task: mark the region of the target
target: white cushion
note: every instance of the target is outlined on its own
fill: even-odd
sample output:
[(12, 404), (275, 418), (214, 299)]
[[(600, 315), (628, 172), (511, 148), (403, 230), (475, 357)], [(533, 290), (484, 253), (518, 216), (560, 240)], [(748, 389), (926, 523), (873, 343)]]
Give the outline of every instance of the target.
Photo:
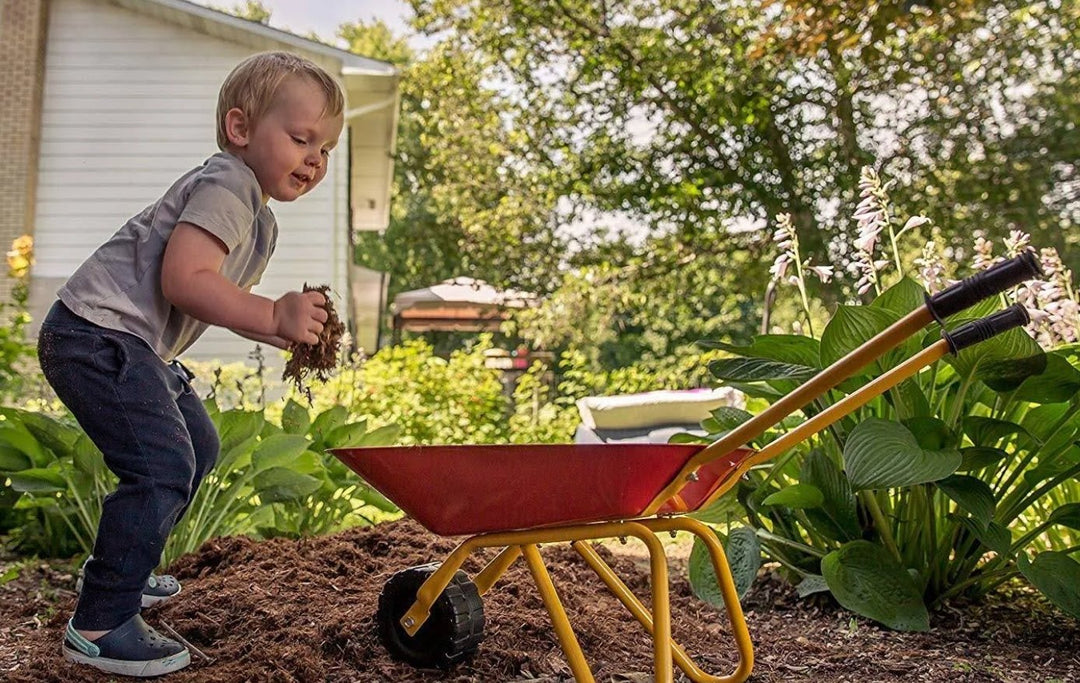
[(713, 409), (722, 406), (745, 405), (743, 394), (730, 388), (719, 389), (667, 390), (624, 395), (583, 397), (576, 402), (583, 424), (590, 429), (623, 429), (655, 426), (698, 423), (707, 417)]

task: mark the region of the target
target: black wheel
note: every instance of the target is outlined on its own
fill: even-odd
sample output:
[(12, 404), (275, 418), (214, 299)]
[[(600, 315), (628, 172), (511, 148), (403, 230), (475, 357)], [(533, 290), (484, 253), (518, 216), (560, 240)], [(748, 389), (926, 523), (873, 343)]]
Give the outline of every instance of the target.
[(430, 667), (447, 668), (468, 658), (476, 652), (483, 637), (485, 621), (482, 602), (476, 587), (464, 572), (458, 571), (432, 606), (430, 615), (414, 636), (409, 636), (399, 621), (416, 600), (416, 593), (425, 580), (439, 567), (437, 563), (408, 568), (393, 575), (386, 583), (380, 595), (377, 617), (380, 636), (390, 653), (395, 657), (418, 667)]

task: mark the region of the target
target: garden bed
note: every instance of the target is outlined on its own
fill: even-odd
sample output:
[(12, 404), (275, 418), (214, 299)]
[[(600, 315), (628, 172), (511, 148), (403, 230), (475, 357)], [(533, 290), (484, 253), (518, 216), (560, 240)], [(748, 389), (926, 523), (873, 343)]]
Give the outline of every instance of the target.
[[(569, 672), (527, 568), (519, 561), (485, 597), (486, 635), (478, 656), (448, 673), (416, 670), (390, 659), (378, 640), (372, 618), (381, 586), (390, 575), (409, 566), (444, 559), (456, 541), (431, 535), (412, 522), (400, 521), (319, 538), (257, 542), (246, 538), (215, 539), (170, 568), (183, 582), (184, 592), (172, 602), (144, 612), (150, 624), (167, 623), (212, 659), (193, 656), (193, 666), (167, 678), (171, 681), (484, 681), (569, 681)], [(1049, 607), (1041, 597), (1018, 588), (1003, 592), (978, 605), (954, 605), (933, 614), (929, 633), (895, 633), (839, 609), (824, 595), (801, 601), (790, 588), (766, 573), (744, 601), (756, 656), (753, 681), (1080, 681), (1080, 624)], [(59, 654), (63, 627), (74, 603), (73, 575), (45, 562), (24, 565), (17, 578), (0, 587), (0, 678), (10, 681), (108, 681), (63, 661)], [(568, 546), (545, 546), (545, 559), (598, 681), (651, 681), (651, 640)], [(692, 596), (683, 570), (675, 569), (672, 578), (673, 632), (677, 638), (707, 671), (727, 674), (734, 665), (726, 617)], [(600, 552), (639, 595), (647, 595), (648, 571), (634, 552)], [(479, 567), (473, 559), (464, 567), (471, 573)], [(14, 565), (0, 563), (0, 574)]]

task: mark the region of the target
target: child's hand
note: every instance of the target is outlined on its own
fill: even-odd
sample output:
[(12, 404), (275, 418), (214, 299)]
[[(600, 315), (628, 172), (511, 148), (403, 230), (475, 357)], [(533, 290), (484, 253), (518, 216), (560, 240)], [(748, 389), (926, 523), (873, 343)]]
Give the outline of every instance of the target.
[(274, 302), (273, 317), (277, 335), (292, 342), (311, 344), (317, 344), (328, 315), (325, 306), (327, 302), (325, 295), (319, 291), (297, 292), (293, 291), (285, 294)]

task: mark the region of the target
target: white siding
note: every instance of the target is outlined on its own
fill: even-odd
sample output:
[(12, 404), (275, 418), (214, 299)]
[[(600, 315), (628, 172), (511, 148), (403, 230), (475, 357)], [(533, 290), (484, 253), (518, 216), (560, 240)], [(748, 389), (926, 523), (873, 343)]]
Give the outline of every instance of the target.
[[(48, 38), (35, 230), (37, 263), (34, 272), (34, 300), (40, 308), (51, 302), (56, 290), (94, 248), (117, 230), (125, 220), (159, 197), (182, 174), (216, 152), (214, 114), (218, 87), (232, 67), (255, 49), (237, 45), (98, 0), (52, 0)], [(324, 182), (308, 196), (293, 204), (271, 204), (281, 228), (276, 252), (257, 292), (272, 298), (307, 284), (329, 284), (339, 296), (338, 311), (347, 312), (348, 139), (343, 138)], [(187, 354), (192, 359), (244, 360), (255, 344), (223, 330), (211, 329)], [(268, 355), (280, 365), (280, 356), (271, 349)]]

